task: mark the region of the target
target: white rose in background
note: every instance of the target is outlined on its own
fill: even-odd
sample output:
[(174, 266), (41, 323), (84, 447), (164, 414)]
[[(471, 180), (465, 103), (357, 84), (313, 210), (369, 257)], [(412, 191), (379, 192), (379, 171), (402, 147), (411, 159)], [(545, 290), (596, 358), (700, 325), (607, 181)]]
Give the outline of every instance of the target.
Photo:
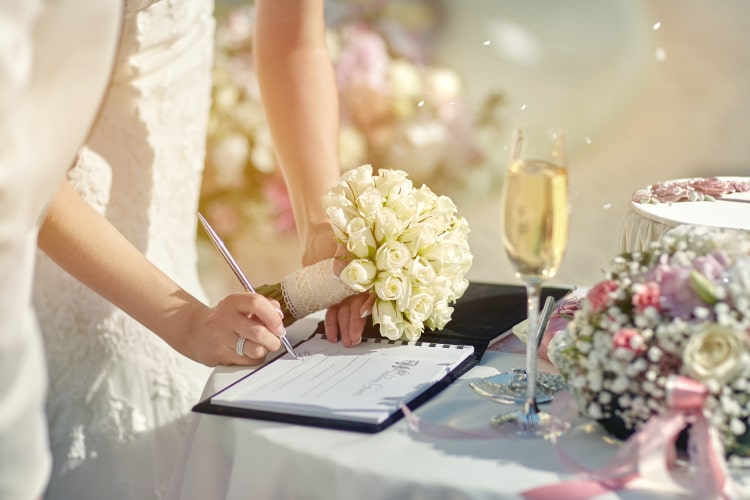
[(747, 348), (747, 332), (737, 331), (731, 327), (712, 323), (706, 323), (699, 326), (699, 331), (693, 334), (688, 341), (683, 354), (686, 374), (702, 382), (707, 383), (713, 381), (720, 383), (732, 382), (743, 368), (743, 361), (747, 362), (745, 353)]

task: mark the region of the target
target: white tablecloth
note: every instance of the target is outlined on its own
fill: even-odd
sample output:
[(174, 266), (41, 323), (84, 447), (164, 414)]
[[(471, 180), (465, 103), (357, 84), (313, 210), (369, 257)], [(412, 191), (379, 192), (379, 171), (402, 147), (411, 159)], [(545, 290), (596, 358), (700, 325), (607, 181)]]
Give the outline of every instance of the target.
[[(670, 229), (681, 224), (690, 224), (726, 228), (732, 228), (750, 230), (750, 192), (727, 194), (726, 198), (745, 201), (698, 201), (692, 202), (686, 201), (658, 203), (639, 203), (631, 201), (629, 210), (624, 219), (621, 231), (619, 251), (623, 252), (641, 250), (645, 249), (650, 242), (660, 239), (662, 235)], [(750, 181), (750, 177), (725, 177), (721, 179)]]
[[(245, 419), (195, 414), (186, 448), (174, 477), (168, 498), (172, 500), (265, 499), (358, 499), (364, 500), (417, 499), (437, 500), (518, 498), (518, 493), (529, 488), (557, 482), (567, 477), (550, 442), (539, 439), (442, 439), (410, 432), (404, 419), (378, 434), (363, 434)], [(524, 365), (523, 355), (488, 351), (482, 362), (416, 412), (422, 419), (467, 430), (485, 427), (493, 415), (510, 407), (484, 400), (467, 386), (470, 380)], [(607, 444), (594, 424), (581, 422), (561, 440), (569, 454), (586, 466), (601, 466), (614, 451), (615, 445)], [(206, 386), (205, 396), (210, 395), (247, 373), (247, 369), (217, 368)], [(675, 492), (644, 488), (599, 497), (629, 499), (676, 498)], [(298, 340), (311, 333), (319, 318), (315, 317), (298, 322), (289, 329), (290, 340)], [(553, 369), (540, 359), (540, 369)]]

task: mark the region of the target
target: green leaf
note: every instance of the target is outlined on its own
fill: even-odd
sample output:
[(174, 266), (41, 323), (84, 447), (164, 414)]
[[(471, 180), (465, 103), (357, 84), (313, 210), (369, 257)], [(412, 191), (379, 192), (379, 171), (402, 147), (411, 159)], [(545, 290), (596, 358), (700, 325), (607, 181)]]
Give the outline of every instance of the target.
[(715, 305), (718, 301), (714, 289), (714, 284), (707, 278), (699, 272), (695, 270), (691, 270), (690, 279), (691, 286), (701, 300), (710, 305)]

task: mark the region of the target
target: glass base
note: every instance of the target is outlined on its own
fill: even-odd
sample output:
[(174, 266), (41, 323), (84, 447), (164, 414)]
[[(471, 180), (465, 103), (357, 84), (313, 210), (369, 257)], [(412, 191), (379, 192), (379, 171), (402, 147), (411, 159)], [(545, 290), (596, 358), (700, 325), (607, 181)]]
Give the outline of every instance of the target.
[[(526, 400), (526, 371), (522, 369), (516, 369), (511, 372), (505, 372), (470, 383), (470, 387), (476, 392), (484, 397), (503, 404), (523, 405)], [(535, 396), (537, 404), (542, 404), (550, 402), (556, 393), (563, 389), (564, 382), (562, 376), (546, 372), (537, 372)]]
[(534, 408), (529, 411), (528, 409), (514, 411), (497, 415), (491, 419), (491, 425), (500, 431), (509, 432), (520, 437), (539, 437), (546, 438), (554, 435), (557, 436), (564, 434), (570, 426), (570, 425), (554, 418), (548, 413), (539, 411), (538, 409)]

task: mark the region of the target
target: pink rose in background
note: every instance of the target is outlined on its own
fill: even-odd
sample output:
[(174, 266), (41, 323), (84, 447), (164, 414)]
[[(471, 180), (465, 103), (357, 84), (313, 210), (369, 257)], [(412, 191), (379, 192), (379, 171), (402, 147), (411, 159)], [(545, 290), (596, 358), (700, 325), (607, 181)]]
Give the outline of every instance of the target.
[(648, 307), (654, 307), (658, 310), (660, 310), (660, 300), (661, 292), (658, 284), (653, 282), (634, 285), (635, 292), (632, 299), (632, 303), (635, 308), (636, 312), (641, 313)]
[(719, 179), (715, 177), (709, 177), (707, 178), (699, 178), (690, 180), (688, 184), (694, 190), (713, 197), (718, 197), (735, 192), (745, 192), (750, 190), (750, 183), (725, 180)]
[(622, 328), (616, 332), (613, 338), (613, 346), (616, 348), (623, 348), (632, 351), (634, 354), (639, 355), (645, 352), (645, 340), (637, 329), (630, 328)]
[(741, 181), (723, 180), (716, 177), (696, 178), (680, 181), (666, 181), (650, 185), (643, 189), (636, 191), (633, 195), (632, 200), (637, 203), (663, 203), (683, 201), (695, 201), (712, 200), (717, 197), (737, 192), (745, 192), (750, 191), (750, 183)]
[(363, 24), (350, 26), (343, 30), (344, 47), (336, 63), (336, 74), (339, 87), (345, 89), (354, 86), (366, 86), (380, 93), (385, 93), (389, 91), (387, 80), (387, 70), (389, 59), (388, 51), (384, 38)]
[(596, 314), (600, 312), (606, 308), (610, 301), (610, 293), (618, 289), (617, 284), (612, 280), (606, 280), (596, 284), (588, 293), (586, 297), (591, 304), (592, 312)]

